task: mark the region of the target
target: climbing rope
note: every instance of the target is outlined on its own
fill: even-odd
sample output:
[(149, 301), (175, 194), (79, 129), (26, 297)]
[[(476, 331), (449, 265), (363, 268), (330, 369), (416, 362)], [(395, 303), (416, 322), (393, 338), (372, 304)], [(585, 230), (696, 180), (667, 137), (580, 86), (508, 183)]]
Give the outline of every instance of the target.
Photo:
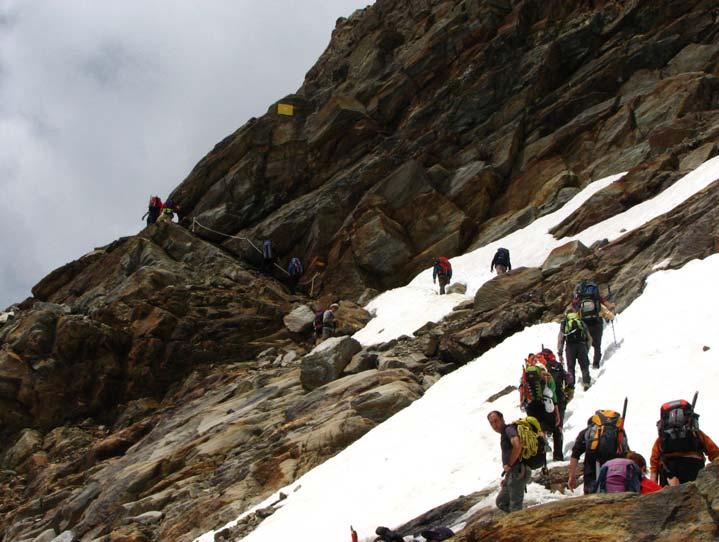
[[(249, 238), (230, 235), (213, 229), (201, 224), (194, 216), (191, 229), (194, 234), (196, 230), (196, 226), (216, 234), (221, 235), (225, 237), (239, 240), (248, 242), (260, 255), (264, 255), (263, 254), (262, 250), (257, 247)], [(276, 263), (272, 264), (288, 276), (289, 276), (288, 271), (283, 268)]]
[(537, 427), (532, 427), (532, 421), (528, 417), (526, 418), (517, 420), (513, 422), (516, 426), (520, 441), (522, 450), (521, 454), (523, 459), (528, 459), (535, 456), (538, 452), (539, 446), (537, 434), (541, 429), (538, 429), (539, 425), (533, 417), (533, 419)]

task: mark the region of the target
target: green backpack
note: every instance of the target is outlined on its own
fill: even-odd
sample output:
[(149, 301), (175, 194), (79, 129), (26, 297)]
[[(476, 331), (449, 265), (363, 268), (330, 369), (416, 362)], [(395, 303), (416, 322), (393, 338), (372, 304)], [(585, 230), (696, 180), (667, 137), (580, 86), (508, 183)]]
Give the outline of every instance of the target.
[(566, 314), (563, 326), (563, 333), (566, 338), (567, 342), (575, 343), (586, 342), (587, 338), (584, 326), (580, 315), (575, 312), (570, 312)]

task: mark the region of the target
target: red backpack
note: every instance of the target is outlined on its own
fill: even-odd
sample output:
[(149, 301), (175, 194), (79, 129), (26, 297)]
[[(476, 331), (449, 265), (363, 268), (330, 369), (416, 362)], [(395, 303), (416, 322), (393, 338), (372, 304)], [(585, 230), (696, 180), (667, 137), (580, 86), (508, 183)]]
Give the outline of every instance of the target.
[(452, 270), (451, 264), (447, 258), (443, 256), (437, 258), (441, 274), (451, 276)]
[(160, 208), (162, 207), (162, 203), (161, 199), (157, 196), (152, 196), (150, 199), (149, 206), (155, 208)]

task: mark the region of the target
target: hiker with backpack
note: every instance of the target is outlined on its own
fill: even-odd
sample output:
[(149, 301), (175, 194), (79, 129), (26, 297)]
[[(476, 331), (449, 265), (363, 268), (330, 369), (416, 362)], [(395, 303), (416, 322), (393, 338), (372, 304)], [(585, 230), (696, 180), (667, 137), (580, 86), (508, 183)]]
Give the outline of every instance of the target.
[(490, 267), (490, 271), (496, 271), (497, 275), (503, 274), (512, 269), (511, 264), (510, 257), (510, 253), (508, 249), (504, 248), (498, 248), (494, 256)]
[[(537, 419), (543, 432), (555, 434), (561, 433), (561, 424), (555, 380), (546, 368), (547, 361), (543, 352), (538, 354), (529, 354), (525, 362), (519, 387), (520, 399), (520, 408), (525, 411), (527, 415)], [(559, 442), (559, 449), (561, 452), (561, 436)], [(558, 441), (555, 436), (555, 446)]]
[(611, 321), (614, 319), (614, 314), (609, 310), (605, 304), (605, 300), (601, 297), (598, 284), (594, 281), (584, 279), (575, 288), (572, 303), (572, 310), (580, 315), (585, 324), (592, 339), (593, 350), (593, 357), (592, 368), (599, 368), (602, 355), (601, 346), (604, 324), (604, 320)]
[(327, 311), (325, 311), (323, 315), (322, 326), (322, 338), (323, 340), (334, 336), (336, 329), (336, 317), (335, 312), (339, 309), (339, 305), (336, 303), (332, 303)]
[(325, 311), (321, 309), (315, 312), (315, 315), (313, 327), (315, 336), (315, 344), (319, 344), (322, 339), (323, 325), (324, 315)]
[(168, 198), (162, 206), (161, 212), (159, 218), (156, 220), (159, 222), (165, 221), (172, 222), (175, 213), (179, 213), (179, 205), (174, 204), (172, 198)]
[(433, 259), (433, 283), (436, 283), (437, 279), (439, 279), (439, 294), (441, 295), (445, 294), (445, 288), (449, 283), (452, 276), (452, 268), (451, 264), (447, 258), (443, 256), (440, 256)]
[(272, 274), (272, 270), (275, 260), (274, 253), (271, 240), (267, 239), (263, 241), (262, 248), (262, 254), (263, 260), (262, 267), (262, 271), (267, 274)]
[(304, 271), (301, 261), (296, 257), (292, 257), (288, 265), (289, 285), (290, 293), (294, 296), (296, 289), (297, 285)]
[(585, 494), (594, 493), (597, 486), (597, 477), (602, 466), (609, 460), (622, 457), (629, 451), (628, 441), (624, 429), (624, 415), (611, 410), (597, 410), (595, 414), (588, 419), (587, 427), (581, 430), (575, 440), (571, 456), (568, 475), (568, 487), (572, 490), (577, 487), (577, 470), (579, 459), (584, 455), (583, 481)]
[[(516, 422), (511, 424), (506, 424), (502, 413), (498, 411), (492, 411), (487, 416), (489, 423), (493, 430), (501, 435), (500, 443), (503, 468), (501, 488), (496, 498), (496, 507), (505, 512), (514, 512), (522, 509), (525, 490), (531, 478), (531, 468), (524, 459), (523, 455), (528, 455), (526, 446), (523, 451), (523, 445), (520, 435), (520, 430)], [(542, 442), (541, 453), (538, 448), (529, 459), (533, 460), (540, 454), (544, 454), (544, 447)], [(538, 422), (534, 419), (535, 426), (534, 431), (539, 432)], [(539, 447), (539, 438), (535, 438), (534, 445)]]
[(692, 403), (684, 400), (671, 401), (662, 405), (660, 409), (660, 419), (657, 423), (658, 437), (653, 447), (650, 460), (651, 470), (651, 479), (658, 482), (662, 485), (667, 485), (671, 478), (677, 478), (679, 483), (683, 483), (696, 480), (700, 470), (704, 468), (706, 455), (711, 462), (719, 457), (719, 449), (712, 439), (699, 429), (698, 422), (699, 415), (694, 411), (696, 400), (696, 394)]
[(560, 362), (564, 361), (564, 357), (561, 351), (565, 350), (567, 370), (571, 376), (571, 381), (576, 384), (576, 373), (575, 375), (576, 363), (578, 362), (581, 370), (583, 387), (585, 391), (591, 386), (591, 377), (589, 371), (589, 361), (588, 352), (592, 343), (592, 339), (585, 323), (577, 312), (570, 311), (566, 313), (559, 331), (557, 349)]
[(626, 454), (626, 458), (630, 459), (636, 463), (640, 470), (641, 477), (640, 486), (640, 493), (645, 494), (652, 493), (661, 490), (663, 487), (647, 477), (647, 464), (645, 459), (641, 454), (631, 451)]
[(555, 426), (552, 431), (553, 441), (553, 461), (564, 461), (563, 450), (563, 424), (567, 403), (572, 399), (574, 390), (574, 382), (571, 374), (566, 371), (560, 361), (558, 361), (553, 352), (547, 348), (543, 348), (541, 353), (545, 361), (545, 366), (547, 371), (551, 376), (555, 384), (556, 404), (559, 416)]
[(142, 216), (141, 221), (147, 217), (147, 226), (155, 223), (160, 215), (163, 205), (161, 199), (157, 196), (151, 196), (148, 207), (148, 211)]

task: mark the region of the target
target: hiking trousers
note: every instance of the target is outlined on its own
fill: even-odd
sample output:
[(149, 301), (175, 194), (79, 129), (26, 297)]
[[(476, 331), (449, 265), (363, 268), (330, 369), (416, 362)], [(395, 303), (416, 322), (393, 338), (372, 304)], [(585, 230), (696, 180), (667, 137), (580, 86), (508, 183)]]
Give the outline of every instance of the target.
[(522, 509), (525, 489), (531, 477), (531, 470), (522, 463), (517, 463), (504, 477), (500, 491), (496, 498), (496, 506), (501, 510), (505, 512), (514, 512)]
[(441, 275), (438, 275), (438, 279), (440, 291), (440, 295), (445, 294), (445, 287), (449, 284), (450, 280), (448, 276), (439, 274)]
[(589, 372), (589, 362), (587, 344), (584, 342), (576, 342), (578, 343), (566, 342), (565, 353), (567, 368), (572, 377), (573, 382), (576, 384), (577, 381), (575, 373), (575, 367), (577, 361), (579, 364), (582, 375), (582, 381), (585, 386), (588, 386), (591, 382), (591, 378)]
[(667, 485), (669, 477), (677, 477), (681, 483), (695, 481), (700, 471), (705, 465), (705, 460), (691, 457), (673, 457), (666, 458), (659, 472), (661, 485)]
[(584, 320), (592, 340), (593, 346), (593, 362), (592, 364), (594, 368), (599, 368), (602, 355), (601, 347), (604, 323), (602, 318), (592, 318)]

